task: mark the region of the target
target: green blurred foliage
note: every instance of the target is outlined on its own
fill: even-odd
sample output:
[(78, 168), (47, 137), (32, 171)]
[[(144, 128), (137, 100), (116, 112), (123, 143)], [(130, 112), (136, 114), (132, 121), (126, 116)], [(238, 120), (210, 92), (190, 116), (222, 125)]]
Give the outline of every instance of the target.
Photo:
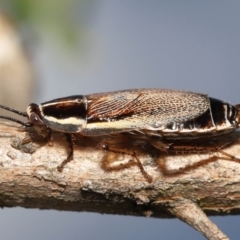
[(93, 0), (0, 0), (0, 8), (14, 19), (17, 24), (24, 24), (32, 27), (36, 32), (39, 30), (46, 33), (58, 38), (69, 45), (73, 45), (75, 43), (81, 43), (84, 33), (84, 29), (86, 28), (87, 18), (91, 15), (90, 11), (95, 1)]

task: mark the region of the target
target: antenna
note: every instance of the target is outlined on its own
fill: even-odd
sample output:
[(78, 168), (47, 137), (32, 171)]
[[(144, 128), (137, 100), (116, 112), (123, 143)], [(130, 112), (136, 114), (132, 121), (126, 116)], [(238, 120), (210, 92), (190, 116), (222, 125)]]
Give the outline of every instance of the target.
[[(11, 117), (5, 116), (1, 116), (0, 114), (0, 118), (3, 119), (9, 120), (17, 123), (22, 125), (26, 127), (28, 127), (32, 126), (32, 124), (28, 122), (24, 122)], [(6, 106), (2, 105), (0, 105), (0, 109), (1, 108), (8, 111), (15, 113), (21, 116), (26, 117), (28, 116), (26, 112), (22, 112)]]
[(1, 108), (8, 111), (15, 113), (24, 117), (27, 117), (27, 113), (26, 112), (22, 112), (14, 109), (12, 108), (6, 107), (8, 106), (0, 105), (0, 109)]

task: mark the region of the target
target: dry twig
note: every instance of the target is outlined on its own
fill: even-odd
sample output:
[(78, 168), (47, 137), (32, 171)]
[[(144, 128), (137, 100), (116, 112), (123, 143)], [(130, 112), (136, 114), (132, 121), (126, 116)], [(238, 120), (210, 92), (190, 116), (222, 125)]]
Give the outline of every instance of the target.
[[(22, 151), (30, 152), (35, 150), (33, 146), (29, 145), (21, 151), (13, 148), (10, 143), (17, 137), (24, 137), (25, 133), (21, 133), (15, 125), (3, 122), (0, 126), (0, 151), (1, 155), (0, 164), (0, 206), (20, 206), (28, 208), (39, 208), (78, 211), (89, 211), (103, 213), (109, 213), (140, 216), (163, 217), (176, 216), (198, 230), (209, 239), (228, 239), (207, 217), (203, 211), (223, 214), (240, 209), (240, 166), (238, 162), (209, 158), (208, 154), (166, 157), (163, 164), (163, 160), (154, 159), (151, 155), (147, 154), (139, 156), (144, 168), (153, 179), (152, 183), (148, 183), (137, 167), (133, 166), (116, 171), (105, 171), (102, 167), (102, 160), (104, 156), (104, 151), (85, 146), (76, 145), (73, 160), (64, 167), (63, 172), (58, 172), (57, 168), (66, 157), (67, 149), (64, 137), (60, 134), (54, 135), (53, 146), (37, 144), (35, 153), (29, 154)], [(225, 150), (235, 156), (240, 156), (240, 144), (237, 143)], [(235, 140), (240, 137), (240, 133), (236, 133), (232, 135)], [(120, 156), (125, 159), (130, 156)], [(204, 158), (209, 159), (204, 162)]]

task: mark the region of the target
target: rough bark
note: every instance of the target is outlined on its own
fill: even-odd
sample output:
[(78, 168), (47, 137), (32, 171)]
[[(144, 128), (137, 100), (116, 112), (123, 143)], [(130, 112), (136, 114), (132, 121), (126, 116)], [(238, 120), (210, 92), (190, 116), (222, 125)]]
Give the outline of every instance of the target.
[[(144, 177), (138, 167), (134, 166), (116, 171), (104, 171), (102, 162), (105, 154), (103, 150), (99, 150), (91, 147), (79, 145), (75, 146), (74, 159), (65, 166), (61, 173), (56, 169), (67, 156), (67, 145), (63, 135), (57, 133), (53, 137), (53, 145), (39, 143), (29, 144), (25, 146), (18, 146), (21, 150), (13, 148), (12, 144), (18, 145), (18, 139), (25, 136), (25, 132), (20, 132), (16, 125), (3, 122), (0, 126), (0, 203), (2, 207), (22, 206), (28, 208), (37, 208), (79, 211), (89, 211), (103, 213), (156, 217), (178, 217), (199, 231), (209, 239), (228, 239), (208, 218), (203, 211), (213, 214), (228, 214), (232, 212), (238, 212), (240, 208), (240, 164), (236, 161), (209, 158), (209, 154), (169, 156), (161, 160), (148, 154), (141, 154), (139, 157), (146, 171), (154, 179), (150, 184)], [(229, 137), (230, 141), (235, 138), (236, 143), (223, 150), (234, 156), (240, 156), (240, 146), (238, 139), (240, 134), (236, 132)], [(121, 158), (129, 159), (130, 157), (122, 154)], [(221, 157), (218, 152), (211, 155)]]

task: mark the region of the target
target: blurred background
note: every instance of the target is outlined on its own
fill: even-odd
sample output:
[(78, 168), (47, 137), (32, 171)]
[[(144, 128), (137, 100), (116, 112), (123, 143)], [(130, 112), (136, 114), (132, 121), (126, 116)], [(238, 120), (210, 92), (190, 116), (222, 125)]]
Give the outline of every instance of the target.
[[(240, 2), (220, 0), (216, 1), (183, 1), (111, 0), (43, 0), (39, 1), (25, 0), (0, 0), (0, 103), (24, 111), (30, 102), (39, 103), (63, 96), (135, 88), (167, 88), (200, 92), (233, 103), (240, 103), (239, 91), (240, 87)], [(0, 215), (0, 239), (18, 239), (30, 240), (47, 239), (120, 239), (206, 239), (197, 232), (177, 219), (158, 219), (105, 215), (91, 213), (71, 212), (15, 208), (3, 208)], [(240, 239), (239, 216), (210, 217), (231, 239)]]

